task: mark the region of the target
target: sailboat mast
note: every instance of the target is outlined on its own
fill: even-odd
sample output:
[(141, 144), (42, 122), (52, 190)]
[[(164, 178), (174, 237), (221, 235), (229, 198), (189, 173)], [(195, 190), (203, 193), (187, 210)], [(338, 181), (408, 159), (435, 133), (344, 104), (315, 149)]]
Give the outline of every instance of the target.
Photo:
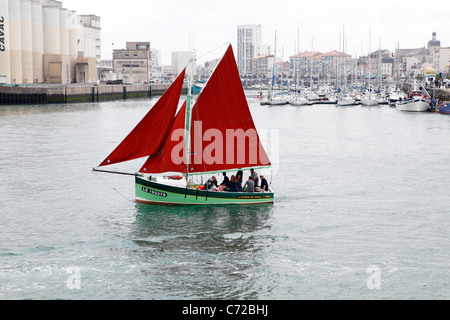
[(368, 88), (369, 92), (371, 92), (371, 73), (372, 69), (371, 52), (371, 28), (369, 28), (369, 56), (368, 54), (369, 60), (368, 58), (369, 66), (369, 71)]
[(272, 91), (274, 87), (275, 76), (276, 60), (276, 54), (277, 46), (276, 48), (277, 40), (277, 32), (275, 29), (275, 34), (274, 51), (274, 56), (273, 65), (272, 82)]
[(193, 102), (192, 91), (193, 84), (194, 70), (196, 59), (195, 57), (190, 59), (189, 63), (190, 67), (188, 86), (187, 99), (186, 105), (185, 138), (185, 145), (186, 155), (185, 153), (186, 161), (186, 182), (188, 182), (189, 173), (190, 159), (190, 139), (191, 117), (191, 111)]

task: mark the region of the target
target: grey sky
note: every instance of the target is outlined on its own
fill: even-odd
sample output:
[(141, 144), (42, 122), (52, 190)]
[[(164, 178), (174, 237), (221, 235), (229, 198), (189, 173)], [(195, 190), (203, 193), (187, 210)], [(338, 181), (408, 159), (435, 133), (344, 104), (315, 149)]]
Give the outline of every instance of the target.
[[(277, 52), (286, 59), (296, 51), (297, 31), (300, 27), (300, 50), (329, 51), (339, 48), (339, 38), (345, 26), (346, 52), (350, 54), (356, 53), (360, 55), (362, 42), (364, 54), (369, 50), (369, 27), (372, 35), (371, 47), (372, 51), (378, 49), (380, 38), (383, 49), (395, 50), (396, 42), (400, 42), (400, 48), (425, 47), (433, 31), (437, 32), (437, 37), (445, 47), (450, 47), (450, 2), (446, 0), (438, 0), (429, 2), (413, 0), (406, 1), (390, 0), (365, 1), (357, 0), (314, 0), (306, 1), (280, 0), (276, 1), (262, 0), (229, 0), (225, 1), (209, 0), (188, 1), (184, 0), (151, 1), (133, 0), (118, 1), (114, 0), (60, 0), (66, 8), (76, 10), (81, 14), (95, 14), (101, 17), (102, 29), (102, 55), (104, 59), (111, 58), (112, 42), (116, 49), (125, 47), (125, 41), (151, 41), (152, 47), (162, 51), (162, 64), (171, 64), (171, 51), (188, 50), (191, 43), (200, 56), (230, 41), (236, 51), (237, 26), (245, 24), (262, 24), (263, 44), (274, 44), (275, 29), (277, 32)], [(221, 57), (224, 49), (202, 58), (199, 63)]]

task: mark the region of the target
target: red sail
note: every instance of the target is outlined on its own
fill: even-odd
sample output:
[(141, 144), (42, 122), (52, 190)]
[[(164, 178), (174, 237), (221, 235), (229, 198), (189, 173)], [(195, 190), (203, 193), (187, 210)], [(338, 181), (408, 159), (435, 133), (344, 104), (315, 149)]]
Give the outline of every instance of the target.
[(269, 166), (270, 161), (261, 143), (252, 118), (242, 85), (231, 44), (227, 51), (201, 93), (192, 111), (190, 158), (189, 173), (210, 172), (254, 167)]
[(176, 80), (154, 106), (133, 130), (122, 142), (99, 166), (104, 166), (132, 160), (159, 153), (163, 148), (167, 137), (175, 120), (175, 116), (177, 109), (185, 75), (185, 69)]
[(168, 172), (175, 172), (186, 173), (187, 169), (185, 151), (185, 145), (184, 136), (185, 138), (186, 101), (178, 113), (170, 132), (167, 137), (163, 150), (156, 155), (150, 156), (139, 172), (144, 173), (155, 173), (153, 174)]

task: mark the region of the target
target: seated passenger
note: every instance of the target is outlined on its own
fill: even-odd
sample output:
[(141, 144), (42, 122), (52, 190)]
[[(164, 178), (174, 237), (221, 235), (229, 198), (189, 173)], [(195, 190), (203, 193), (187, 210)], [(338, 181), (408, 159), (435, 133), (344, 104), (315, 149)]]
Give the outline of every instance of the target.
[(205, 189), (209, 191), (213, 191), (217, 188), (216, 187), (214, 184), (212, 179), (208, 179), (205, 185)]
[(261, 192), (268, 192), (269, 189), (267, 180), (265, 179), (263, 175), (260, 175), (261, 181)]
[(226, 172), (223, 172), (224, 179), (222, 183), (220, 185), (225, 187), (225, 188), (229, 187), (229, 183), (230, 181), (226, 174)]
[(248, 192), (253, 193), (255, 190), (255, 184), (251, 176), (250, 175), (244, 186), (243, 190), (246, 192)]
[(218, 188), (218, 182), (215, 176), (213, 176), (212, 179), (212, 181), (216, 188), (217, 186)]
[(231, 192), (239, 192), (238, 183), (235, 176), (233, 175), (232, 174), (231, 179), (229, 184), (229, 188), (228, 191)]

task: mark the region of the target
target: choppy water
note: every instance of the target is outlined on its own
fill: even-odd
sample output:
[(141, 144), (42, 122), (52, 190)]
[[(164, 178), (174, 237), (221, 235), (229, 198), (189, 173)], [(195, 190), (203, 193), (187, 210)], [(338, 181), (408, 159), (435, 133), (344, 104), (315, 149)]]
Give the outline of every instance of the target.
[[(331, 105), (270, 107), (261, 105), (249, 95), (249, 102), (257, 127), (279, 133), (278, 169), (273, 177), (273, 188), (277, 191), (275, 205), (252, 207), (159, 207), (140, 205), (133, 202), (134, 182), (132, 177), (93, 174), (90, 170), (102, 161), (148, 110), (155, 100), (122, 101), (93, 104), (0, 107), (0, 299), (347, 299), (450, 299), (450, 126), (450, 116), (431, 113), (402, 113), (388, 106), (372, 107), (338, 107)], [(130, 164), (132, 171), (139, 168), (140, 163)]]

